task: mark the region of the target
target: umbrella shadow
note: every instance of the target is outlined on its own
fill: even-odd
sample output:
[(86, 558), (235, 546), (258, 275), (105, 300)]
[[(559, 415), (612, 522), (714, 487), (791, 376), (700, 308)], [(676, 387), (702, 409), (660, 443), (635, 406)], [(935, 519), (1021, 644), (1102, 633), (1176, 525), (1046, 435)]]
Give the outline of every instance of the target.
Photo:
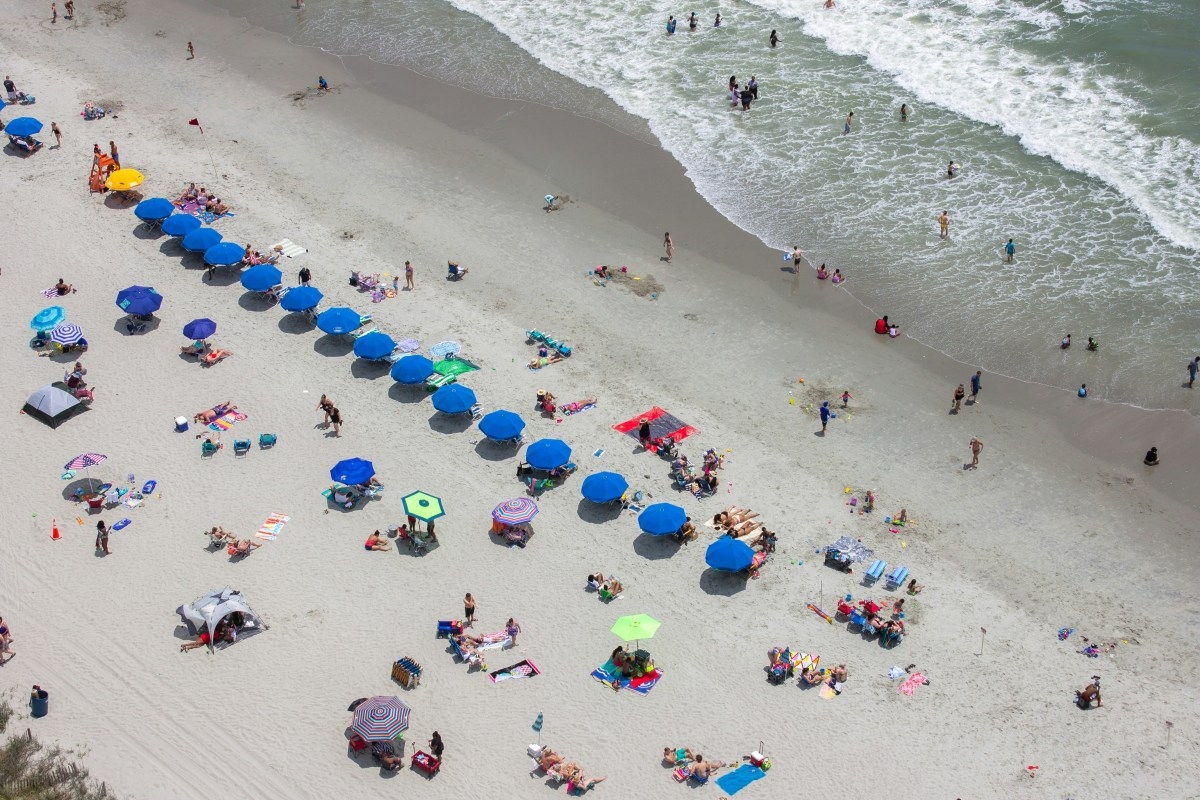
[(591, 524), (602, 524), (613, 521), (621, 516), (623, 509), (620, 503), (613, 502), (600, 504), (581, 498), (578, 505), (577, 512), (580, 519)]
[(166, 235), (161, 230), (160, 225), (143, 222), (135, 226), (132, 233), (135, 238), (142, 240), (154, 240)]
[(140, 193), (131, 190), (123, 192), (119, 191), (109, 191), (104, 200), (104, 204), (107, 208), (121, 210), (129, 208), (129, 206), (135, 204), (140, 198)]
[(159, 328), (161, 321), (158, 317), (152, 316), (148, 319), (140, 319), (127, 315), (124, 317), (118, 318), (114, 324), (114, 331), (128, 336), (137, 335), (154, 332)]
[(428, 420), (429, 428), (437, 433), (450, 434), (465, 432), (471, 425), (474, 419), (468, 414), (447, 414), (440, 412), (435, 412)]
[(56, 348), (48, 348), (48, 352), (44, 351), (38, 354), (48, 358), (55, 363), (66, 364), (79, 359), (81, 353), (74, 351), (60, 351)]
[(71, 501), (78, 501), (77, 494), (81, 491), (88, 492), (94, 487), (99, 487), (106, 482), (100, 477), (94, 477), (90, 480), (86, 477), (84, 471), (78, 470), (76, 478), (69, 481), (64, 488), (62, 492), (63, 499)]
[[(203, 279), (205, 283), (211, 286), (227, 287), (236, 283), (240, 283), (240, 268), (236, 267), (217, 267), (210, 272), (206, 274)], [(210, 266), (205, 264), (206, 270)]]
[(508, 443), (498, 442), (485, 437), (476, 444), (475, 449), (476, 453), (482, 458), (488, 461), (497, 462), (509, 459), (516, 455), (519, 451), (519, 447)]
[(191, 254), (182, 247), (182, 237), (172, 236), (162, 242), (159, 247), (159, 252), (164, 256), (181, 258)]
[(360, 358), (357, 358), (352, 362), (350, 371), (353, 377), (368, 380), (377, 380), (383, 377), (389, 377), (390, 365), (386, 362), (369, 360)]
[(423, 402), (428, 396), (424, 384), (408, 385), (394, 382), (388, 391), (388, 396), (399, 402), (410, 404), (415, 404)]
[(638, 555), (650, 560), (660, 560), (674, 557), (682, 547), (670, 537), (664, 536), (652, 536), (640, 531), (633, 541), (633, 549)]
[(261, 293), (248, 290), (238, 298), (238, 306), (244, 310), (255, 312), (261, 312), (271, 309), (275, 304), (263, 298)]
[(729, 573), (708, 568), (701, 573), (699, 583), (701, 590), (710, 595), (731, 597), (745, 590), (749, 580), (748, 572)]
[(290, 334), (296, 334), (309, 333), (315, 329), (315, 323), (310, 316), (302, 312), (285, 312), (280, 318), (277, 324), (278, 329), (282, 332)]
[[(489, 529), (488, 538), (493, 544), (506, 548), (523, 549), (521, 545), (508, 541), (503, 534), (497, 534)], [(516, 527), (523, 527), (527, 532), (526, 540), (525, 544), (528, 545), (534, 538), (536, 532), (531, 523), (523, 523)]]
[(326, 334), (316, 339), (313, 346), (314, 351), (320, 355), (333, 358), (337, 358), (344, 357), (353, 351), (353, 343), (340, 335), (332, 335)]

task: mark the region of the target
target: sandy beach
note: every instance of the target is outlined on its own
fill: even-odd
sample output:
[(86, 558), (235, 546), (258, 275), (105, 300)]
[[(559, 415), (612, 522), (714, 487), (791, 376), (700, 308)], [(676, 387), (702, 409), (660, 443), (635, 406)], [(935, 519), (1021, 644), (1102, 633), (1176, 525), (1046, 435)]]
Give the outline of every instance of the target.
[[(71, 22), (5, 0), (4, 70), (38, 103), (0, 111), (5, 123), (24, 113), (44, 121), (46, 148), (25, 159), (6, 149), (0, 184), (9, 207), (0, 283), (12, 306), (0, 349), (10, 455), (0, 467), (10, 493), (0, 604), (16, 653), (0, 672), (12, 704), (21, 708), (34, 682), (51, 691), (51, 714), (13, 726), (65, 747), (122, 798), (388, 796), (544, 798), (567, 791), (530, 767), (533, 719), (545, 715), (541, 740), (604, 781), (597, 795), (671, 797), (683, 792), (659, 757), (666, 745), (737, 763), (762, 743), (773, 767), (738, 798), (782, 797), (786, 793), (908, 797), (1191, 797), (1198, 782), (1195, 514), (1200, 426), (1186, 411), (1149, 412), (985, 375), (979, 403), (949, 415), (952, 391), (976, 370), (911, 341), (874, 336), (872, 312), (736, 228), (696, 196), (681, 167), (651, 141), (535, 104), (483, 98), (392, 66), (335, 59), (200, 3), (80, 3)], [(374, 328), (423, 346), (454, 339), (479, 370), (462, 376), (486, 412), (508, 408), (526, 419), (525, 439), (562, 438), (579, 472), (542, 494), (529, 545), (512, 549), (488, 534), (495, 505), (527, 494), (515, 471), (525, 452), (488, 443), (474, 423), (436, 413), (426, 392), (394, 384), (386, 366), (355, 359), (350, 344), (243, 290), (232, 271), (205, 281), (202, 261), (133, 217), (133, 205), (86, 190), (92, 143), (115, 141), (146, 196), (174, 197), (190, 182), (211, 187), (236, 213), (212, 223), (225, 239), (264, 250), (287, 237), (308, 251), (278, 264), (288, 285), (305, 266), (330, 306), (371, 313)], [(618, 472), (649, 502), (678, 502), (697, 522), (732, 504), (755, 509), (780, 540), (756, 580), (706, 569), (709, 528), (687, 547), (640, 534), (634, 513), (602, 510), (580, 498), (582, 479), (603, 469)], [(55, 302), (85, 331), (92, 408), (54, 430), (17, 411), (35, 388), (60, 379), (75, 357), (38, 357), (26, 320)], [(407, 754), (437, 730), (447, 745), (441, 774), (387, 773), (346, 744), (351, 700), (394, 693), (412, 708)], [(709, 447), (727, 456), (717, 495), (700, 501), (674, 487), (668, 463), (612, 428), (657, 406), (697, 429), (680, 447), (695, 461)], [(241, 591), (270, 629), (222, 650), (183, 652), (177, 607), (225, 585)], [(455, 660), (435, 623), (461, 617), (464, 592), (478, 599), (476, 635), (520, 622), (518, 645), (488, 657), (489, 668), (533, 661), (539, 676), (496, 683)], [(651, 693), (615, 692), (589, 676), (621, 641), (608, 631), (619, 616), (643, 613), (663, 623), (646, 647), (664, 675)], [(109, 456), (91, 475), (118, 485), (158, 484), (140, 506), (95, 513), (64, 498), (63, 464), (86, 451)], [(405, 521), (399, 498), (419, 489), (445, 501), (436, 548), (417, 558), (399, 541), (387, 552), (364, 552), (365, 536)], [(823, 566), (818, 550), (843, 536), (855, 538), (926, 587), (915, 598)], [(843, 596), (906, 601), (904, 642), (887, 650), (839, 618), (830, 625), (807, 605), (832, 613)], [(767, 650), (788, 645), (850, 672), (840, 696), (766, 682)], [(344, 512), (321, 496), (336, 461), (367, 457), (386, 487), (381, 498)], [(173, 423), (227, 399), (247, 416), (221, 435), (222, 452), (202, 459), (197, 424), (180, 434)], [(209, 548), (204, 531), (217, 524), (247, 538), (275, 512), (291, 518), (281, 533), (243, 560)], [(116, 292), (131, 284), (152, 285), (165, 299), (150, 331), (128, 336)], [(179, 355), (184, 324), (202, 316), (218, 323), (213, 342), (235, 354), (210, 368)], [(352, 270), (402, 278), (405, 259), (415, 264), (415, 289), (377, 303), (347, 282)], [(529, 328), (567, 340), (571, 358), (532, 372)], [(597, 396), (595, 409), (553, 418), (533, 410), (539, 388), (566, 402)], [(624, 595), (606, 605), (584, 586), (597, 569), (622, 579)], [(405, 655), (424, 666), (421, 685), (406, 691), (390, 679), (392, 662)], [(1083, 712), (1071, 702), (1093, 675), (1103, 676), (1104, 707)], [(854, 397), (821, 437), (817, 407), (846, 390)], [(912, 665), (930, 680), (908, 697), (887, 672)], [(110, 556), (93, 552), (94, 524), (132, 520), (110, 538)], [(274, 432), (278, 445), (235, 456), (232, 440)], [(345, 418), (336, 438), (315, 405), (327, 393)], [(39, 293), (62, 277), (78, 291), (52, 302)], [(87, 100), (117, 111), (100, 121), (79, 117)], [(879, 499), (873, 515), (846, 504), (870, 489)], [(589, 273), (601, 263), (626, 274), (600, 286)], [(903, 507), (918, 523), (895, 530), (883, 520)], [(972, 436), (985, 442), (978, 469), (966, 470)], [(541, 196), (565, 193), (572, 201), (548, 215)], [(471, 269), (463, 281), (446, 281), (447, 259)], [(660, 260), (666, 230), (677, 244), (672, 264)], [(1141, 455), (1155, 444), (1163, 463), (1144, 468)], [(63, 129), (62, 149), (52, 149), (51, 120)]]

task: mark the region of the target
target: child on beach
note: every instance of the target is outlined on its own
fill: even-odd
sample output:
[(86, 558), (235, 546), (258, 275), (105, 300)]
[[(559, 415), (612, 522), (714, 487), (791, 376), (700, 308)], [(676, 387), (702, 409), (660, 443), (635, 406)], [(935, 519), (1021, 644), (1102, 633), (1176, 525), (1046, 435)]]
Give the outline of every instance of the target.
[(852, 396), (848, 390), (844, 390), (841, 396), (842, 407), (847, 409), (849, 400), (851, 400)]

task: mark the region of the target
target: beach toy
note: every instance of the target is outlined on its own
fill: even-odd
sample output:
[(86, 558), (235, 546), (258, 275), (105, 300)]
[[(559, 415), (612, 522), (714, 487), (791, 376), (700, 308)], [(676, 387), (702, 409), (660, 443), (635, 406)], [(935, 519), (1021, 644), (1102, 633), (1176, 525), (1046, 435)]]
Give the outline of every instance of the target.
[(792, 258), (790, 253), (785, 251), (782, 255), (783, 255), (783, 261), (788, 261)]
[(803, 384), (805, 383), (805, 379), (803, 377), (799, 377), (798, 379), (798, 383)]
[(68, 480), (76, 476), (76, 472), (73, 470), (69, 470), (60, 476), (62, 480)]
[(852, 491), (851, 487), (845, 487), (844, 489), (844, 493), (847, 494), (851, 493)]
[(796, 401), (794, 397), (790, 397), (789, 400), (789, 404), (794, 406)]
[(111, 529), (114, 531), (119, 531), (131, 524), (131, 520), (127, 518), (123, 518), (114, 524)]
[(156, 487), (157, 484), (155, 480), (150, 480), (143, 486), (142, 491), (142, 495), (147, 495), (152, 493)]

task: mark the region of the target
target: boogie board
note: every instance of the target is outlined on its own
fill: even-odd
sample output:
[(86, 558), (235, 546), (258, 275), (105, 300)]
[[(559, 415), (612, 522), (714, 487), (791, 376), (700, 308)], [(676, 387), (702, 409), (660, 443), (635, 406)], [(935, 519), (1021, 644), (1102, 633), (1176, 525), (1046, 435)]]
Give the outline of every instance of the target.
[(124, 518), (112, 525), (111, 530), (115, 531), (119, 531), (131, 524), (131, 520), (127, 518)]
[(148, 495), (152, 493), (156, 487), (157, 484), (155, 480), (149, 480), (143, 487), (141, 491), (142, 495)]

